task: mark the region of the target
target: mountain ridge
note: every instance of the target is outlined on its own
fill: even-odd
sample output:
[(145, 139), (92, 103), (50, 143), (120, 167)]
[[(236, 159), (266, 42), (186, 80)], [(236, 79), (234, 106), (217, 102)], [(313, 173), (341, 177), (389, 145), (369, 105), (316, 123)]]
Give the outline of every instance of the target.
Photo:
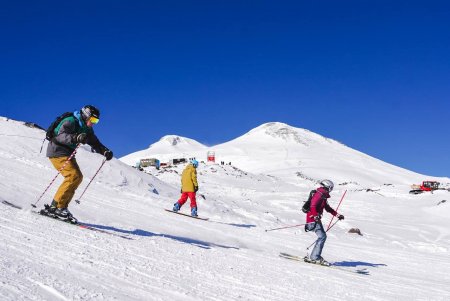
[(132, 153), (119, 159), (131, 166), (144, 156), (156, 157), (162, 160), (168, 160), (177, 156), (194, 157), (206, 162), (206, 155), (208, 151), (215, 151), (216, 161), (231, 163), (241, 169), (256, 173), (272, 174), (292, 183), (298, 182), (298, 178), (313, 179), (317, 181), (324, 178), (332, 178), (339, 182), (361, 182), (365, 185), (380, 185), (377, 174), (382, 170), (390, 170), (387, 182), (414, 183), (425, 177), (419, 174), (380, 160), (357, 150), (351, 148), (340, 142), (305, 129), (294, 127), (282, 122), (268, 122), (254, 128), (239, 137), (223, 143), (211, 146), (206, 146), (189, 138), (182, 139), (196, 142), (189, 144), (190, 148), (184, 148), (182, 152), (175, 146), (162, 145), (161, 141), (166, 137), (172, 138), (180, 136), (164, 136), (159, 142), (152, 144), (151, 148)]

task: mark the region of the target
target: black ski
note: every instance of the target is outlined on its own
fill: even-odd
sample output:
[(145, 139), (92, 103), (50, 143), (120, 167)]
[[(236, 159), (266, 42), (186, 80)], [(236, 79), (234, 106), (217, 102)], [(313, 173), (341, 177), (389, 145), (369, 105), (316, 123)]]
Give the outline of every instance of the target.
[(96, 232), (107, 234), (113, 236), (118, 237), (129, 240), (133, 240), (133, 238), (127, 236), (104, 230), (91, 226), (88, 225), (78, 221), (75, 223), (73, 222), (69, 219), (61, 219), (58, 217), (45, 214), (35, 211), (31, 211), (34, 213), (50, 218), (54, 220), (63, 222), (67, 223), (71, 225), (77, 226), (80, 228), (90, 230)]
[[(71, 225), (77, 226), (83, 229), (85, 229), (118, 237), (129, 240), (133, 240), (133, 238), (123, 235), (96, 228), (77, 221), (76, 223), (75, 223), (69, 219), (61, 219), (55, 216), (51, 216), (46, 214), (44, 214), (38, 211), (31, 210), (32, 213), (47, 217), (58, 221), (67, 223)], [(5, 200), (2, 200), (2, 204), (9, 206), (16, 209), (22, 210), (23, 208), (13, 203), (9, 202)]]
[(23, 208), (17, 205), (12, 203), (5, 200), (2, 200), (2, 203), (6, 205), (10, 206), (14, 208), (22, 210), (21, 209)]

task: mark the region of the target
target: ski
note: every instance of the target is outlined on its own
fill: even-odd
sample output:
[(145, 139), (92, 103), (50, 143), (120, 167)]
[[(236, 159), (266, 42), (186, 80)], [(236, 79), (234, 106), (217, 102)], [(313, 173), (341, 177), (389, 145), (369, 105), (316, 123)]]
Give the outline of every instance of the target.
[(313, 264), (325, 266), (328, 267), (333, 265), (331, 263), (327, 264), (322, 264), (314, 262), (309, 261), (305, 258), (307, 257), (301, 257), (294, 255), (293, 255), (286, 253), (280, 253), (279, 256), (282, 257), (289, 259), (295, 260), (298, 261), (304, 261), (304, 262)]
[[(68, 224), (80, 227), (80, 228), (90, 230), (96, 232), (107, 234), (109, 235), (118, 237), (129, 240), (133, 240), (133, 238), (123, 235), (111, 232), (97, 228), (94, 227), (77, 221), (76, 223), (70, 221), (72, 220), (68, 219), (61, 219), (55, 216), (48, 216), (50, 215), (43, 214), (39, 211), (37, 211), (31, 210), (32, 213), (47, 217), (57, 221), (64, 222)], [(22, 210), (23, 208), (13, 203), (9, 202), (5, 200), (2, 200), (2, 204), (9, 206), (16, 209)]]
[(80, 228), (97, 232), (110, 235), (113, 236), (118, 237), (129, 240), (133, 240), (133, 238), (123, 235), (111, 232), (104, 230), (79, 222), (74, 223), (69, 219), (61, 219), (55, 216), (53, 216), (47, 215), (37, 211), (32, 211), (32, 212), (41, 216), (47, 217), (57, 221), (63, 222), (74, 226), (78, 226)]
[(174, 210), (165, 209), (165, 211), (170, 212), (172, 213), (181, 215), (192, 218), (206, 221), (210, 219), (208, 218), (198, 217), (192, 216), (188, 214), (178, 212), (172, 211)]
[(21, 209), (23, 208), (17, 205), (12, 203), (5, 200), (2, 200), (2, 203), (9, 206), (14, 208), (22, 210)]
[(322, 266), (322, 267), (334, 269), (350, 273), (358, 274), (363, 275), (369, 275), (369, 273), (367, 269), (353, 270), (351, 270), (343, 268), (337, 266), (332, 263), (329, 264), (331, 265), (325, 265), (317, 263), (306, 261), (305, 258), (290, 254), (281, 252), (278, 257), (284, 258), (290, 260), (302, 262), (313, 265), (318, 266)]

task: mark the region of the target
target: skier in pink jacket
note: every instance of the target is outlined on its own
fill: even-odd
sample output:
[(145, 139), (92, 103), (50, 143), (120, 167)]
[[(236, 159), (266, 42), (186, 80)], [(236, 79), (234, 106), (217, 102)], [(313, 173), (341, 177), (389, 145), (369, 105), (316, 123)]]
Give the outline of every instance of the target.
[(310, 211), (306, 214), (306, 222), (305, 231), (314, 231), (318, 237), (315, 243), (315, 245), (309, 257), (305, 257), (305, 261), (315, 263), (326, 265), (330, 265), (321, 255), (327, 236), (321, 221), (322, 214), (324, 209), (331, 214), (341, 220), (345, 219), (343, 215), (339, 214), (328, 204), (327, 200), (330, 196), (330, 193), (333, 189), (334, 185), (332, 181), (328, 180), (324, 180), (320, 182), (321, 187), (318, 188), (312, 198), (311, 201)]

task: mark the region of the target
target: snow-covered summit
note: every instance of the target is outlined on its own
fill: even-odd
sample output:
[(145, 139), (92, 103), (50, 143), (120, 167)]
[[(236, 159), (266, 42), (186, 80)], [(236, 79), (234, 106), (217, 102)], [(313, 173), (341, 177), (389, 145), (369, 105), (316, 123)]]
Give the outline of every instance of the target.
[(324, 142), (324, 141), (329, 143), (334, 140), (326, 138), (322, 136), (305, 129), (301, 128), (297, 128), (281, 122), (270, 122), (261, 125), (251, 130), (242, 137), (244, 139), (253, 139), (251, 138), (261, 139), (265, 135), (273, 138), (304, 145), (304, 146), (308, 146), (312, 143), (317, 142)]
[(188, 138), (176, 135), (167, 135), (162, 137), (159, 141), (150, 145), (147, 149), (135, 152), (120, 158), (120, 160), (130, 165), (135, 165), (140, 159), (154, 157), (158, 157), (158, 159), (169, 159), (179, 157), (185, 157), (191, 155), (189, 154), (200, 152), (208, 147), (200, 143), (193, 139)]
[(157, 143), (150, 145), (150, 148), (156, 148), (162, 146), (168, 146), (166, 145), (172, 146), (178, 148), (191, 149), (195, 150), (199, 148), (205, 148), (206, 146), (192, 139), (179, 136), (175, 135), (166, 135), (161, 138)]

